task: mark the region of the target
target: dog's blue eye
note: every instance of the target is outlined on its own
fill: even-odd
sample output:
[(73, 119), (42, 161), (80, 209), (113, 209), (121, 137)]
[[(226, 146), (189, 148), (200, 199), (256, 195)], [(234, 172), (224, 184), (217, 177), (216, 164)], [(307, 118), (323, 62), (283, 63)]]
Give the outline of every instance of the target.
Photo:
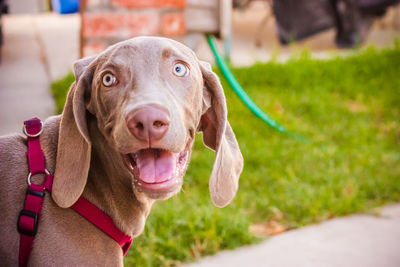
[(185, 64), (181, 63), (176, 63), (173, 68), (173, 71), (174, 75), (178, 76), (179, 77), (183, 77), (187, 75), (188, 75), (189, 71), (188, 67)]
[(103, 75), (102, 81), (104, 86), (109, 87), (110, 87), (116, 84), (117, 83), (117, 79), (116, 78), (113, 74), (109, 73), (105, 73), (107, 74)]

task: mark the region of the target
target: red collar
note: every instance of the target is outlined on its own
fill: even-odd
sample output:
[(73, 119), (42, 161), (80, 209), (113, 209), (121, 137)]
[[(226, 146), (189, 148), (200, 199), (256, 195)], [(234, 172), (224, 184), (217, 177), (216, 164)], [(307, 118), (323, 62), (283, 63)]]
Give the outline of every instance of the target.
[[(45, 167), (45, 157), (41, 147), (39, 137), (43, 130), (41, 120), (37, 118), (33, 118), (24, 122), (23, 132), (28, 137), (28, 150), (27, 154), (29, 165), (28, 184), (28, 188), (23, 210), (20, 212), (17, 225), (20, 236), (19, 261), (19, 266), (27, 266), (34, 239), (37, 231), (45, 190), (51, 192), (52, 187), (53, 177)], [(112, 218), (82, 196), (70, 207), (117, 242), (122, 248), (124, 257), (132, 244), (132, 237), (126, 234), (114, 225)], [(31, 183), (31, 176), (41, 173), (46, 173), (44, 184), (38, 185)]]

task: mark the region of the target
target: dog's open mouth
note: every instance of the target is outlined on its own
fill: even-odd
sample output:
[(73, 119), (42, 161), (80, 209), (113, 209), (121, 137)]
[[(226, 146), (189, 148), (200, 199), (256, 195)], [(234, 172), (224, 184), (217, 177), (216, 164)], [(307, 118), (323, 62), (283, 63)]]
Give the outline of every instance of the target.
[(186, 168), (188, 160), (188, 152), (186, 149), (182, 152), (178, 153), (174, 153), (168, 150), (152, 148), (139, 150), (138, 152), (125, 155), (125, 162), (132, 173), (134, 174), (135, 184), (141, 190), (149, 191), (152, 193), (164, 193), (175, 191), (182, 183), (182, 177)]

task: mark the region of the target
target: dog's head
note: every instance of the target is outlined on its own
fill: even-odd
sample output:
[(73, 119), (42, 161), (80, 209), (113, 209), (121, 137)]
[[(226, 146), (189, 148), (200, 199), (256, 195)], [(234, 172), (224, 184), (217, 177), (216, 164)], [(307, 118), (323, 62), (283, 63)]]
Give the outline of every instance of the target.
[(109, 146), (120, 155), (121, 162), (132, 181), (133, 193), (143, 194), (152, 199), (166, 199), (180, 190), (188, 163), (196, 131), (203, 131), (203, 142), (216, 152), (215, 160), (209, 183), (212, 200), (218, 206), (226, 206), (237, 193), (238, 179), (243, 166), (243, 159), (233, 132), (227, 120), (227, 112), (224, 94), (218, 78), (212, 71), (209, 64), (198, 60), (192, 50), (177, 42), (169, 39), (156, 37), (138, 37), (111, 46), (101, 54), (79, 60), (74, 65), (75, 82), (71, 87), (62, 116), (52, 197), (60, 207), (70, 207), (83, 192), (90, 167), (91, 149), (94, 144), (88, 129), (88, 117), (95, 118), (97, 127)]

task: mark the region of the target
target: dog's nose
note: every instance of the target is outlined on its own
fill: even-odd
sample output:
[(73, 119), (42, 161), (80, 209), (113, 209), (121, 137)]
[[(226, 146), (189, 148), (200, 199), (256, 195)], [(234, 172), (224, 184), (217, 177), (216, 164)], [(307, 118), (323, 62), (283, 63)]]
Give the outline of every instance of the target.
[(170, 117), (168, 111), (157, 107), (150, 106), (146, 106), (138, 109), (132, 113), (133, 115), (127, 121), (127, 125), (130, 131), (134, 136), (140, 140), (148, 142), (152, 140), (158, 140), (162, 138), (168, 130), (170, 122)]

